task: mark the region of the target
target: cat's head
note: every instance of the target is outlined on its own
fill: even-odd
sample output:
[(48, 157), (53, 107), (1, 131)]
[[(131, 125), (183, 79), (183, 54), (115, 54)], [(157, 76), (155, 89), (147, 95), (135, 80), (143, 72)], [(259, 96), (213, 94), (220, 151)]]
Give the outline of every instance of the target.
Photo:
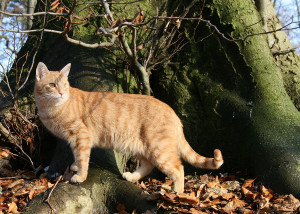
[(35, 88), (35, 92), (36, 96), (40, 96), (44, 98), (54, 100), (61, 101), (65, 100), (69, 98), (69, 87), (68, 77), (71, 66), (71, 63), (67, 64), (64, 68), (59, 71), (49, 71), (45, 64), (41, 62), (39, 62), (36, 69)]

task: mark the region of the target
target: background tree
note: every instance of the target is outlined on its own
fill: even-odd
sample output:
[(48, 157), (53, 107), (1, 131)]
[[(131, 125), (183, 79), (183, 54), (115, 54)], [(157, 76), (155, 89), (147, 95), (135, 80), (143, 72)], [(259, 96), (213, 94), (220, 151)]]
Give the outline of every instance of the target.
[[(277, 191), (284, 193), (288, 192), (298, 195), (300, 191), (299, 160), (299, 127), (300, 123), (299, 106), (299, 57), (284, 33), (270, 1), (264, 1), (266, 13), (257, 8), (252, 1), (221, 0), (212, 2), (196, 1), (170, 1), (166, 3), (155, 1), (126, 4), (122, 2), (111, 2), (101, 1), (102, 4), (90, 3), (84, 1), (74, 5), (74, 1), (59, 2), (56, 8), (61, 8), (54, 21), (52, 15), (37, 17), (34, 27), (35, 29), (20, 52), (20, 57), (33, 47), (38, 45), (36, 32), (49, 32), (49, 34), (44, 34), (35, 61), (43, 61), (53, 70), (60, 70), (67, 62), (72, 62), (72, 72), (71, 85), (88, 91), (107, 90), (139, 92), (141, 79), (139, 75), (133, 76), (137, 68), (134, 64), (136, 59), (142, 66), (143, 49), (148, 53), (156, 48), (136, 49), (141, 43), (154, 44), (147, 41), (155, 41), (158, 46), (171, 34), (175, 38), (182, 34), (184, 39), (182, 44), (187, 44), (174, 53), (174, 46), (166, 46), (165, 55), (175, 53), (167, 61), (148, 73), (150, 86), (155, 96), (171, 105), (182, 119), (186, 137), (195, 150), (208, 157), (214, 148), (218, 147), (223, 151), (225, 162), (223, 171), (232, 172), (245, 169), (260, 180), (264, 181)], [(123, 166), (122, 157), (106, 151), (101, 151), (101, 156), (108, 160), (108, 165), (104, 164), (103, 160), (99, 161), (108, 171), (103, 170), (96, 176), (93, 169), (89, 170), (93, 176), (88, 177), (88, 182), (94, 182), (105, 173), (107, 177), (113, 176), (109, 171), (117, 172), (116, 167), (112, 167), (116, 162), (121, 171)], [(125, 19), (134, 16), (138, 11), (141, 15), (141, 9), (150, 18), (136, 24)], [(30, 75), (28, 87), (24, 88), (20, 97), (29, 97), (32, 90), (34, 73)], [(31, 54), (26, 62), (19, 63), (28, 71), (33, 58)], [(141, 40), (135, 40), (135, 30), (141, 29)], [(101, 43), (114, 42), (112, 47), (101, 48)], [(45, 11), (45, 6), (39, 1), (37, 11)], [(147, 32), (155, 32), (153, 39), (147, 40)], [(127, 51), (126, 41), (132, 53), (137, 50), (136, 58)], [(115, 179), (106, 179), (105, 183), (125, 181)], [(125, 21), (119, 24), (111, 25), (124, 17)], [(56, 6), (53, 2), (48, 2), (47, 8)], [(146, 24), (151, 17), (153, 22), (150, 26)], [(145, 94), (145, 84), (140, 87)], [(196, 171), (187, 167), (186, 171)], [(116, 194), (110, 198), (117, 199)], [(91, 45), (99, 48), (91, 49)], [(67, 186), (60, 188), (76, 188)], [(130, 68), (130, 77), (127, 69)], [(114, 13), (110, 16), (109, 11)], [(171, 33), (173, 28), (175, 33)]]

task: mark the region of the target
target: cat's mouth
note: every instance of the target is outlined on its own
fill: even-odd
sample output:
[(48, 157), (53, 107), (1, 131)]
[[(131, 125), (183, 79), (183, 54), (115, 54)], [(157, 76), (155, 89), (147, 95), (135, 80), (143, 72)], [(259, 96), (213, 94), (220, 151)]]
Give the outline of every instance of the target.
[(57, 95), (57, 99), (62, 100), (66, 100), (68, 97), (68, 95), (66, 94), (62, 94), (64, 95)]

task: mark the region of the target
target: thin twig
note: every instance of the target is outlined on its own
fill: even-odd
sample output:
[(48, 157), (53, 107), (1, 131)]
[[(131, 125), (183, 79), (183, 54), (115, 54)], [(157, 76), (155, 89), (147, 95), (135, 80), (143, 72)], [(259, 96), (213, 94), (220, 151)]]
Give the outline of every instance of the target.
[(142, 82), (143, 86), (143, 94), (149, 95), (151, 94), (151, 90), (149, 80), (149, 75), (144, 66), (140, 64), (140, 62), (136, 59), (134, 59), (134, 57), (133, 53), (128, 44), (124, 33), (122, 31), (119, 36), (120, 40), (121, 43), (128, 58), (132, 65), (138, 72), (138, 74)]
[[(155, 28), (153, 34), (152, 33), (151, 44), (148, 52), (148, 56), (144, 62), (144, 67), (147, 68), (149, 61), (152, 56), (152, 54), (154, 43), (156, 41), (154, 41), (156, 37), (158, 25), (158, 19), (155, 19), (155, 23), (154, 24)], [(156, 8), (156, 13), (158, 17), (158, 8)]]
[(61, 179), (62, 179), (62, 175), (60, 175), (53, 187), (51, 189), (47, 197), (44, 201), (45, 204), (46, 202), (49, 206), (51, 210), (52, 213), (52, 210), (55, 214), (58, 212), (54, 209), (56, 208), (53, 208), (49, 200), (50, 200), (50, 198), (52, 194), (52, 193)]
[(19, 30), (3, 29), (4, 28), (0, 29), (0, 31), (10, 32), (17, 33), (29, 33), (42, 32), (42, 31), (51, 33), (62, 34), (63, 32), (64, 31), (60, 31), (48, 29), (41, 29), (25, 30)]
[(134, 28), (132, 29), (133, 33), (132, 38), (132, 43), (133, 57), (134, 60), (137, 60), (137, 55), (136, 42), (137, 32), (136, 28)]
[(67, 41), (74, 44), (89, 48), (107, 47), (112, 46), (114, 44), (116, 37), (114, 34), (106, 34), (106, 35), (111, 37), (111, 40), (108, 42), (103, 42), (95, 43), (91, 44), (83, 42), (79, 40), (76, 40), (71, 38), (66, 35), (65, 36), (66, 41)]
[(5, 180), (14, 179), (18, 179), (22, 177), (20, 176), (15, 176), (11, 177), (0, 177), (0, 180)]
[[(135, 0), (137, 1), (127, 2), (106, 2), (109, 4), (131, 4), (136, 3), (141, 1), (139, 0)], [(102, 1), (96, 1), (94, 2), (88, 2), (80, 3), (77, 5), (88, 4), (102, 4)]]
[(287, 54), (291, 52), (296, 51), (297, 48), (300, 48), (300, 45), (299, 45), (295, 47), (282, 50), (276, 51), (273, 52), (273, 55), (276, 55)]
[(25, 13), (21, 13), (15, 14), (17, 13), (12, 13), (4, 11), (1, 11), (0, 9), (0, 14), (3, 14), (7, 16), (25, 17), (35, 16), (46, 15), (62, 16), (66, 16), (69, 14), (67, 13), (58, 13), (45, 11), (43, 12), (38, 12), (29, 14)]

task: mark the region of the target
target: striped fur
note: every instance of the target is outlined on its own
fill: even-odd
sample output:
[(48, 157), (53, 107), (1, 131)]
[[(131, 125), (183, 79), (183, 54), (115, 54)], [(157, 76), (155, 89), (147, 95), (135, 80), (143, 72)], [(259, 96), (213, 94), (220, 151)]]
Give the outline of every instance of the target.
[(47, 128), (57, 136), (68, 141), (73, 151), (75, 161), (70, 168), (78, 173), (71, 178), (72, 183), (83, 182), (87, 176), (90, 151), (93, 146), (116, 150), (116, 151), (133, 155), (140, 160), (141, 166), (133, 173), (126, 172), (122, 175), (126, 179), (133, 182), (138, 180), (149, 174), (155, 166), (174, 181), (174, 189), (179, 193), (184, 192), (184, 172), (181, 158), (194, 166), (209, 169), (217, 169), (222, 165), (223, 161), (221, 152), (217, 148), (214, 152), (214, 158), (206, 158), (196, 153), (190, 146), (185, 139), (181, 121), (172, 109), (166, 104), (150, 96), (108, 92), (86, 92), (69, 86), (68, 77), (70, 69), (70, 64), (66, 65), (61, 71), (49, 71), (45, 65), (40, 62), (37, 67), (35, 88), (34, 92), (40, 119)]

